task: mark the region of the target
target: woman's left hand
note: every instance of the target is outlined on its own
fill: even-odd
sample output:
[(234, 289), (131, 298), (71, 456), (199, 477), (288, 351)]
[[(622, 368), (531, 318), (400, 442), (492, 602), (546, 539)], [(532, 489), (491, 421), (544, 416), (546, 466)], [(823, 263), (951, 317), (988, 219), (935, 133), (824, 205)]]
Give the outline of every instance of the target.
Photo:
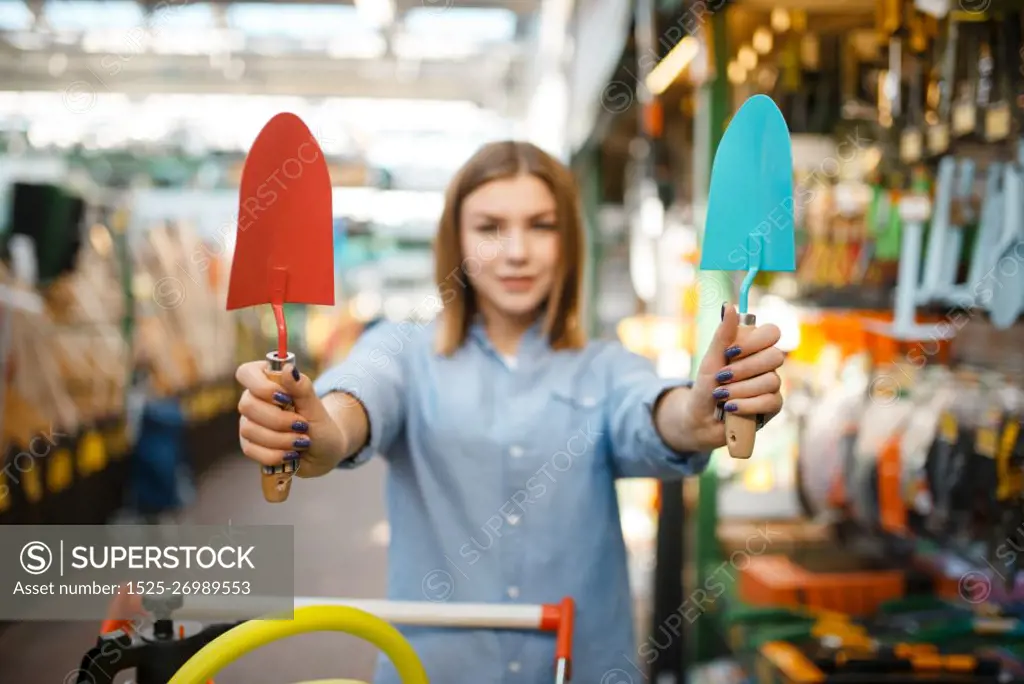
[(725, 411), (746, 416), (762, 415), (766, 422), (782, 410), (781, 379), (777, 372), (784, 362), (784, 353), (775, 346), (781, 337), (781, 332), (777, 326), (770, 324), (759, 326), (745, 335), (742, 348), (734, 344), (739, 324), (739, 315), (733, 305), (724, 305), (722, 320), (699, 368), (695, 382), (681, 406), (683, 412), (682, 421), (702, 452), (726, 445), (725, 423), (716, 417), (717, 407), (723, 401)]

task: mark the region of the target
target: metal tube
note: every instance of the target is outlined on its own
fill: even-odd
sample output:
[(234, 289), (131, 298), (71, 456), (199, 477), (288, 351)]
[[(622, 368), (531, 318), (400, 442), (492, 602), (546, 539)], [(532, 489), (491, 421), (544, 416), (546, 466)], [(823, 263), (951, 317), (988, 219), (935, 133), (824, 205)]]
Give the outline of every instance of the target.
[(287, 352), (284, 358), (279, 357), (276, 350), (266, 354), (266, 359), (268, 363), (268, 367), (271, 372), (282, 372), (285, 366), (290, 363), (294, 363), (296, 358), (294, 353), (290, 352)]
[(565, 658), (558, 658), (556, 662), (556, 667), (555, 684), (564, 684), (570, 681), (568, 677), (568, 664)]
[[(402, 601), (349, 599), (328, 597), (294, 597), (293, 608), (312, 606), (348, 606), (363, 610), (396, 625), (494, 629), (540, 630), (543, 609), (542, 605), (513, 605), (474, 603), (436, 603), (424, 601)], [(288, 619), (289, 614), (282, 609), (282, 598), (189, 596), (182, 607), (173, 612), (175, 620), (227, 621), (253, 619), (257, 616), (264, 616), (268, 619)]]

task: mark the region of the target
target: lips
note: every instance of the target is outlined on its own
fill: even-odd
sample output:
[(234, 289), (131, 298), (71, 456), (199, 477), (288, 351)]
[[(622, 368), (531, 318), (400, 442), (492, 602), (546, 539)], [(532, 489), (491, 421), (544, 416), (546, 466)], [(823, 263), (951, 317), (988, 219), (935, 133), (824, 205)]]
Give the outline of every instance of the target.
[(502, 278), (501, 281), (504, 288), (509, 291), (514, 292), (521, 292), (529, 290), (535, 282), (535, 279), (530, 277), (516, 277), (514, 278)]

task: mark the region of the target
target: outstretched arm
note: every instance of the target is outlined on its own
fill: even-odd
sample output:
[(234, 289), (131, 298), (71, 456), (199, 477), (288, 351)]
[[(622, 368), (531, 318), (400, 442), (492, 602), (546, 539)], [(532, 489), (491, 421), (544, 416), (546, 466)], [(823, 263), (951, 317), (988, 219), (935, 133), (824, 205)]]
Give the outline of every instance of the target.
[(346, 436), (346, 446), (335, 467), (350, 468), (363, 464), (376, 453), (386, 452), (404, 427), (406, 386), (401, 357), (410, 340), (409, 325), (382, 322), (362, 335), (343, 362), (329, 370), (317, 380), (314, 387), (317, 395), (321, 397), (329, 415)]
[(713, 450), (725, 445), (725, 427), (715, 414), (718, 403), (724, 401), (726, 410), (741, 415), (764, 415), (770, 419), (782, 409), (781, 382), (777, 372), (785, 357), (775, 346), (781, 335), (775, 325), (761, 326), (749, 335), (743, 350), (734, 346), (739, 317), (733, 307), (727, 307), (693, 384), (661, 380), (648, 360), (622, 350), (613, 361), (610, 424), (614, 457), (618, 471), (625, 477), (656, 477), (667, 478), (698, 473), (705, 467)]
[(670, 441), (666, 436), (665, 428), (659, 425), (665, 415), (666, 402), (685, 402), (685, 398), (692, 392), (689, 381), (678, 379), (667, 380), (658, 376), (650, 360), (617, 346), (609, 367), (611, 385), (607, 417), (612, 459), (618, 477), (650, 477), (668, 479), (696, 474), (703, 470), (710, 458), (710, 449), (704, 450), (686, 433), (684, 439)]

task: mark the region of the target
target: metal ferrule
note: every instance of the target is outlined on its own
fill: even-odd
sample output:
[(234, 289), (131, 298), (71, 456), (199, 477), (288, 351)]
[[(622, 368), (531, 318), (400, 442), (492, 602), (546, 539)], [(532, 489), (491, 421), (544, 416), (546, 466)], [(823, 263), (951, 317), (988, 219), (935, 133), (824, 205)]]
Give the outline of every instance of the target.
[(266, 356), (270, 372), (283, 372), (284, 366), (295, 361), (295, 354), (288, 351), (283, 359), (278, 356), (276, 351), (271, 351)]
[(264, 473), (269, 475), (278, 474), (288, 474), (297, 472), (299, 460), (286, 461), (276, 466), (261, 466)]
[(756, 315), (749, 313), (739, 314), (739, 325), (744, 326), (754, 326), (756, 323)]

